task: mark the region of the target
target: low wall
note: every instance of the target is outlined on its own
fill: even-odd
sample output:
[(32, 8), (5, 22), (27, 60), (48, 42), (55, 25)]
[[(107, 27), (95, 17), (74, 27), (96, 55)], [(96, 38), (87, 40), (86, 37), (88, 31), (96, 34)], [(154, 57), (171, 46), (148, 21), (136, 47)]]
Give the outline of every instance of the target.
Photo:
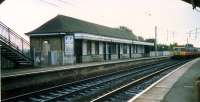
[(129, 54), (120, 54), (120, 59), (128, 59), (130, 57)]
[(103, 55), (102, 54), (100, 55), (86, 55), (82, 56), (82, 63), (87, 62), (98, 62), (103, 61)]
[(112, 54), (111, 56), (111, 60), (118, 60), (118, 55), (116, 54)]
[(54, 85), (66, 83), (83, 79), (100, 75), (110, 73), (112, 72), (130, 68), (143, 64), (142, 65), (149, 63), (166, 59), (168, 59), (168, 57), (162, 57), (160, 58), (151, 58), (153, 59), (148, 58), (140, 60), (128, 60), (119, 62), (111, 63), (104, 64), (91, 66), (85, 67), (76, 68), (70, 69), (59, 70), (51, 72), (46, 72), (31, 74), (16, 76), (6, 77), (2, 77), (1, 82), (2, 80), (2, 82), (1, 90), (4, 97), (12, 91), (12, 95), (14, 91), (15, 93), (15, 90), (19, 92), (20, 90), (23, 91), (27, 91), (26, 89), (30, 90), (30, 86), (32, 90), (35, 90), (39, 88), (43, 88), (49, 86), (54, 86)]

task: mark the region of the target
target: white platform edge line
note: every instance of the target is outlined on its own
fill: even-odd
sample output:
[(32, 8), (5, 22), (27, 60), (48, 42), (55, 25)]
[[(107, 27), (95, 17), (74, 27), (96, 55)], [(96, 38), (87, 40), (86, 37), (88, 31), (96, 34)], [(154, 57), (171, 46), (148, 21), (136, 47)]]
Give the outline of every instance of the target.
[(199, 58), (195, 59), (186, 63), (183, 65), (174, 70), (163, 77), (157, 81), (155, 82), (151, 85), (141, 92), (137, 94), (132, 98), (129, 100), (128, 101), (128, 102), (132, 102), (136, 100), (138, 98), (143, 94), (155, 86), (163, 80), (172, 74), (175, 73), (175, 72), (188, 64), (191, 64), (192, 62), (196, 62), (198, 59)]

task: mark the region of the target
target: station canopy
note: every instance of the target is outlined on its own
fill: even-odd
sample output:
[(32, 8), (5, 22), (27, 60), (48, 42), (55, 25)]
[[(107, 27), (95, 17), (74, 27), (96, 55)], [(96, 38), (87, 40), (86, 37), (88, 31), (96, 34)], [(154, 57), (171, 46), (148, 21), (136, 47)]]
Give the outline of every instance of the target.
[(186, 2), (192, 4), (193, 8), (200, 7), (200, 0), (181, 0)]

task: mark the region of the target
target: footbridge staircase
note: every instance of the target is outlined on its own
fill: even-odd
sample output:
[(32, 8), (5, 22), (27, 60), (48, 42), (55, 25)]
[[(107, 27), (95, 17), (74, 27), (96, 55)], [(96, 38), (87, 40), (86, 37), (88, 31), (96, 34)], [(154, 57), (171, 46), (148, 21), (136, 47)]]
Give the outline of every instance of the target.
[(33, 60), (31, 56), (30, 47), (30, 46), (29, 42), (22, 37), (11, 29), (4, 24), (5, 23), (0, 22), (0, 40), (1, 62), (1, 66), (2, 68), (11, 67), (31, 66), (33, 65)]

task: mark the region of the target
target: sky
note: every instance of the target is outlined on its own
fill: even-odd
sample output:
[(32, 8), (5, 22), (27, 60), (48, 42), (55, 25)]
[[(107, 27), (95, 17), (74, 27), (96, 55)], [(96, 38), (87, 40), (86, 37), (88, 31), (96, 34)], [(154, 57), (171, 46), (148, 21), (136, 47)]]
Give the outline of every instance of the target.
[(23, 34), (35, 29), (57, 15), (60, 14), (99, 24), (111, 27), (125, 26), (131, 29), (135, 35), (144, 37), (145, 38), (154, 38), (155, 32), (155, 25), (158, 29), (157, 33), (158, 35), (158, 43), (164, 44), (168, 44), (176, 42), (180, 44), (192, 43), (195, 47), (200, 47), (200, 29), (195, 30), (196, 28), (200, 28), (200, 12), (193, 10), (191, 5), (180, 0), (7, 0), (0, 5), (0, 21), (2, 22), (19, 34), (27, 39), (29, 38)]

